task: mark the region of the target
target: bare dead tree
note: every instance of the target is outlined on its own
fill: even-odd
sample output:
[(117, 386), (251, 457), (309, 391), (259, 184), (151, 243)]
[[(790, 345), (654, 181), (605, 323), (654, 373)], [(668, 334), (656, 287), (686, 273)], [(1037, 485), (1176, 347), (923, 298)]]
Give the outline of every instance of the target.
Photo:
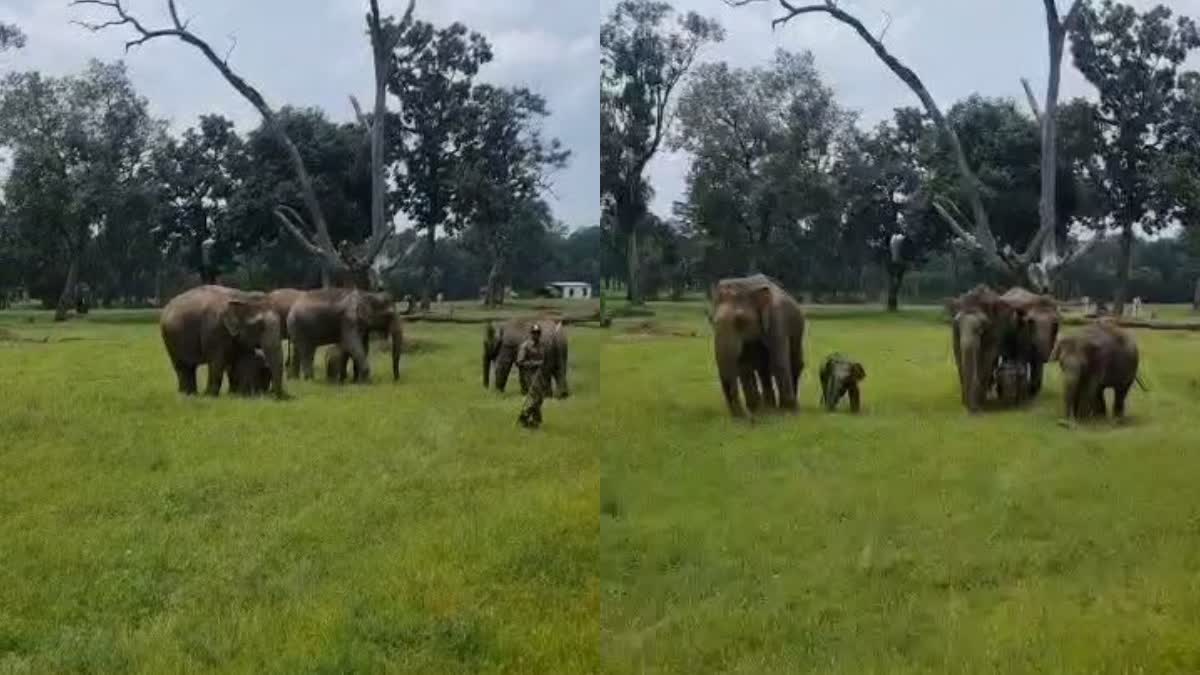
[(206, 41), (189, 30), (189, 21), (182, 20), (175, 0), (166, 0), (172, 25), (161, 28), (149, 28), (129, 12), (120, 0), (71, 0), (70, 6), (94, 7), (107, 12), (112, 17), (104, 21), (77, 21), (73, 23), (94, 32), (121, 27), (132, 29), (138, 36), (125, 43), (126, 51), (158, 38), (175, 38), (199, 50), (233, 88), (256, 108), (269, 132), (283, 145), (300, 186), (301, 197), (311, 222), (311, 229), (301, 215), (289, 206), (281, 204), (273, 211), (278, 220), (304, 248), (321, 262), (327, 283), (330, 274), (365, 270), (373, 262), (392, 232), (385, 219), (383, 150), (386, 112), (386, 82), (392, 66), (391, 55), (403, 31), (411, 21), (415, 0), (410, 0), (403, 18), (399, 23), (387, 24), (381, 16), (377, 0), (371, 0), (367, 16), (368, 30), (373, 48), (376, 88), (374, 117), (368, 121), (357, 111), (366, 128), (370, 139), (372, 160), (372, 234), (359, 251), (339, 250), (334, 245), (310, 175), (298, 148), (280, 124), (276, 113), (257, 89), (235, 72), (229, 64), (228, 53), (222, 58)]
[(952, 230), (969, 248), (979, 253), (991, 267), (1017, 280), (1028, 280), (1041, 289), (1048, 288), (1050, 275), (1086, 250), (1083, 246), (1067, 259), (1059, 257), (1054, 236), (1056, 217), (1057, 122), (1056, 117), (1062, 55), (1065, 38), (1078, 12), (1082, 0), (1074, 0), (1066, 16), (1061, 18), (1054, 0), (1044, 0), (1049, 36), (1051, 67), (1046, 100), (1046, 115), (1039, 113), (1031, 91), (1026, 87), (1042, 131), (1042, 178), (1039, 229), (1023, 254), (998, 249), (982, 199), (979, 180), (969, 163), (959, 138), (917, 74), (895, 57), (882, 42), (883, 35), (874, 36), (858, 18), (838, 6), (836, 0), (825, 0), (819, 4), (798, 5), (788, 0), (724, 0), (728, 5), (737, 7), (763, 2), (777, 2), (784, 13), (771, 21), (773, 29), (801, 15), (822, 13), (852, 28), (872, 49), (884, 64), (915, 93), (951, 151), (960, 175), (960, 187), (969, 204), (973, 220), (970, 231), (959, 222), (962, 216), (951, 202), (935, 200), (933, 206)]

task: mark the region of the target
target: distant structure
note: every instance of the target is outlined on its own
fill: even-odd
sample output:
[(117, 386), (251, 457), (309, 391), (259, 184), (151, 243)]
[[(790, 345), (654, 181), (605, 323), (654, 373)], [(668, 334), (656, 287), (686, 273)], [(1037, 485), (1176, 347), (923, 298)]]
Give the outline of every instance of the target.
[(557, 297), (565, 299), (578, 300), (590, 299), (592, 296), (592, 284), (584, 282), (565, 282), (553, 282), (546, 285), (546, 289), (553, 297)]

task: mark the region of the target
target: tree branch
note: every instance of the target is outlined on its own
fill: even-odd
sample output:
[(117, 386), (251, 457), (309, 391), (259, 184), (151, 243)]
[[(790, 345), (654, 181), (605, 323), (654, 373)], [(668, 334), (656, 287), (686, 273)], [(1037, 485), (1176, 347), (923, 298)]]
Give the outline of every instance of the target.
[(303, 231), (303, 220), (299, 214), (288, 205), (278, 205), (273, 212), (279, 220), (301, 245), (305, 249), (312, 254), (321, 257), (325, 257), (325, 252), (308, 238)]
[[(776, 0), (786, 13), (772, 22), (772, 28), (785, 24), (795, 17), (807, 14), (823, 13), (850, 27), (869, 45), (884, 64), (917, 95), (929, 116), (941, 132), (955, 159), (960, 176), (960, 186), (972, 209), (974, 220), (974, 239), (982, 249), (998, 260), (995, 240), (979, 188), (980, 181), (971, 168), (958, 135), (950, 124), (917, 74), (895, 57), (864, 25), (859, 19), (839, 7), (836, 0), (826, 0), (821, 4), (797, 6), (786, 0)], [(739, 7), (767, 0), (725, 0), (730, 6)]]
[[(233, 88), (256, 108), (264, 120), (264, 125), (284, 147), (290, 162), (300, 184), (302, 198), (312, 219), (317, 236), (315, 244), (322, 251), (321, 258), (336, 267), (343, 266), (330, 237), (327, 225), (311, 179), (298, 148), (280, 125), (273, 110), (267, 103), (261, 93), (231, 69), (226, 60), (220, 57), (207, 42), (188, 30), (188, 23), (180, 18), (176, 0), (166, 0), (173, 28), (148, 29), (135, 17), (128, 13), (120, 0), (71, 0), (71, 6), (94, 6), (114, 12), (117, 18), (101, 23), (76, 22), (94, 32), (117, 26), (130, 26), (140, 37), (126, 43), (126, 50), (160, 37), (173, 37), (199, 50)], [(304, 242), (314, 244), (305, 237)]]
[(1030, 84), (1027, 78), (1021, 78), (1021, 82), (1026, 95), (1029, 106), (1033, 115), (1040, 126), (1042, 123), (1042, 113), (1040, 109), (1036, 98), (1033, 92)]

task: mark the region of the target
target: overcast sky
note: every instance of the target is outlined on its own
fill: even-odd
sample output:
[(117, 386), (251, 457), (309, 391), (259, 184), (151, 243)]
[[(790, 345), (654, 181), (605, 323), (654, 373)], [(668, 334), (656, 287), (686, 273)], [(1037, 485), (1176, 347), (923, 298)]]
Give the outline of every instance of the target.
[[(573, 228), (598, 223), (599, 8), (589, 0), (417, 0), (416, 15), (439, 26), (457, 20), (488, 36), (496, 58), (481, 75), (490, 82), (527, 86), (546, 97), (552, 114), (546, 126), (547, 135), (560, 138), (573, 153), (569, 169), (555, 175), (550, 202), (557, 216)], [(353, 93), (367, 106), (372, 98), (373, 67), (365, 34), (366, 0), (179, 0), (182, 13), (193, 18), (191, 28), (221, 52), (230, 45), (229, 36), (237, 36), (230, 63), (275, 106), (286, 104), (319, 106), (336, 120), (349, 120), (353, 115), (347, 96)], [(221, 113), (246, 130), (258, 124), (257, 114), (194, 49), (174, 40), (161, 39), (124, 54), (124, 28), (93, 35), (69, 22), (87, 15), (81, 8), (68, 8), (68, 0), (0, 0), (0, 20), (18, 24), (29, 38), (26, 50), (0, 57), (0, 71), (36, 69), (55, 76), (79, 71), (91, 57), (106, 60), (125, 58), (137, 89), (148, 98), (155, 115), (170, 119), (176, 130), (192, 125), (200, 114)], [(149, 26), (165, 25), (166, 0), (126, 0), (126, 6)], [(380, 0), (384, 13), (401, 14), (406, 0)]]
[[(1020, 77), (1028, 78), (1041, 101), (1048, 72), (1047, 42), (1043, 3), (1036, 0), (841, 0), (839, 6), (855, 13), (869, 28), (880, 29), (885, 23), (885, 13), (892, 17), (884, 42), (892, 53), (916, 72), (944, 111), (955, 101), (977, 92), (987, 96), (1014, 96), (1025, 106)], [(671, 0), (679, 11), (693, 10), (718, 19), (728, 32), (724, 43), (708, 48), (700, 60), (723, 60), (741, 68), (767, 64), (777, 48), (813, 51), (817, 66), (844, 106), (860, 112), (865, 123), (872, 125), (890, 116), (896, 106), (921, 106), (914, 94), (891, 72), (852, 30), (822, 14), (800, 16), (772, 32), (770, 20), (781, 15), (776, 1), (736, 8), (729, 7), (721, 0)], [(657, 193), (652, 207), (660, 216), (670, 216), (672, 203), (681, 197), (688, 163), (685, 156), (662, 152), (649, 167), (649, 176)], [(1091, 88), (1071, 65), (1069, 54), (1064, 60), (1062, 99), (1090, 95)], [(1126, 0), (1142, 9), (1161, 4), (1200, 20), (1200, 0)], [(603, 0), (606, 16), (618, 0)], [(1193, 59), (1190, 66), (1200, 69), (1200, 60)], [(1067, 0), (1059, 0), (1059, 7), (1067, 7)]]

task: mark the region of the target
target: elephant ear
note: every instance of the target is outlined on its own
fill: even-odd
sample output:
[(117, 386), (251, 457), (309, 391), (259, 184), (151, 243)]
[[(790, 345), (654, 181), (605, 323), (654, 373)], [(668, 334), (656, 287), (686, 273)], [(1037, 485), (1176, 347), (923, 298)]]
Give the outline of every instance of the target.
[(230, 335), (235, 338), (239, 337), (246, 326), (248, 318), (251, 312), (251, 307), (247, 302), (236, 299), (231, 299), (227, 303), (225, 308), (221, 315), (221, 320), (222, 324)]
[(859, 363), (854, 363), (851, 367), (851, 374), (857, 381), (861, 381), (865, 379), (866, 373), (864, 367)]

